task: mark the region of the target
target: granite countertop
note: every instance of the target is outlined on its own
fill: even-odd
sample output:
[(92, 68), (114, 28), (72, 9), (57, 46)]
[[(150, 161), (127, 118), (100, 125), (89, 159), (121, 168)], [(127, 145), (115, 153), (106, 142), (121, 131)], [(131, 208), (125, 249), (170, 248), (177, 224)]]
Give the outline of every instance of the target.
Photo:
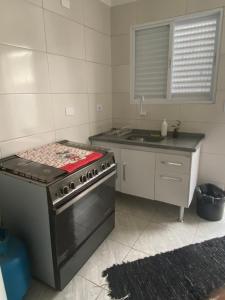
[[(123, 130), (112, 129), (111, 131), (106, 132), (93, 136), (89, 137), (89, 141), (100, 141), (104, 142), (122, 144), (139, 146), (165, 149), (181, 151), (190, 152), (195, 152), (198, 146), (202, 139), (204, 139), (205, 135), (201, 133), (193, 133), (179, 132), (178, 137), (174, 139), (171, 132), (169, 132), (167, 137), (166, 137), (161, 140), (156, 141), (134, 140), (130, 140), (126, 138), (132, 135), (156, 136), (160, 136), (160, 131), (141, 130), (137, 129)], [(118, 131), (121, 133), (117, 134), (114, 132)]]

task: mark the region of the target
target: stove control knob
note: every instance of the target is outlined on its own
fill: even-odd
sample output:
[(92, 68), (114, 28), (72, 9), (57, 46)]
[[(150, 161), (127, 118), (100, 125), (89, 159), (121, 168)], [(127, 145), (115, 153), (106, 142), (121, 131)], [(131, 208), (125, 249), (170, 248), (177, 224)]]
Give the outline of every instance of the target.
[(93, 173), (94, 176), (98, 175), (98, 170), (97, 169), (93, 169), (92, 173)]
[(69, 192), (69, 187), (68, 186), (64, 186), (63, 189), (63, 194), (68, 194)]
[(70, 182), (69, 185), (70, 189), (75, 189), (75, 183), (74, 182)]
[(105, 170), (106, 167), (104, 163), (101, 165), (102, 170)]
[(93, 177), (92, 172), (90, 170), (87, 174), (87, 178), (90, 179)]
[(80, 177), (80, 181), (81, 183), (85, 183), (87, 179), (85, 175), (84, 175)]
[(109, 168), (111, 164), (109, 163), (111, 162), (107, 162), (106, 164), (107, 168)]

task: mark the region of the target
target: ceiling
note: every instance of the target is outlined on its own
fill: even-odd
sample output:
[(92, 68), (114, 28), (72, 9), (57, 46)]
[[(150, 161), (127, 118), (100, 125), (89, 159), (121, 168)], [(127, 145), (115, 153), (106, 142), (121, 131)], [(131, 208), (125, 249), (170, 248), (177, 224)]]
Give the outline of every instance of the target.
[(101, 0), (101, 1), (110, 6), (115, 6), (124, 4), (134, 2), (137, 0)]

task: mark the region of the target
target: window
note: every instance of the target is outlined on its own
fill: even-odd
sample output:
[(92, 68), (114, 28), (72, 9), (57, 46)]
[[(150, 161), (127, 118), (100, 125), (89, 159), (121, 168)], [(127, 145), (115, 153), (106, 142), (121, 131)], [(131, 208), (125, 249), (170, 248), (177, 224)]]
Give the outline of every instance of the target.
[(214, 102), (215, 88), (217, 73), (217, 67), (219, 43), (219, 36), (222, 10), (218, 10), (205, 14), (193, 15), (175, 19), (159, 24), (138, 26), (133, 28), (132, 32), (133, 44), (133, 62), (131, 78), (131, 92), (132, 100), (137, 100), (144, 96), (146, 101), (153, 103), (193, 102), (196, 103)]

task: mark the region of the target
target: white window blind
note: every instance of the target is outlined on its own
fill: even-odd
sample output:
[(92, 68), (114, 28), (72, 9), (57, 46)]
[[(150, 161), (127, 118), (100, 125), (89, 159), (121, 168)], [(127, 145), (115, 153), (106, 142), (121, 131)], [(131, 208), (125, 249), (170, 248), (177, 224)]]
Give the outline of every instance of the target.
[(138, 97), (144, 96), (148, 98), (165, 98), (167, 91), (168, 60), (169, 46), (169, 39), (170, 25), (164, 25), (163, 26), (148, 28), (135, 31), (135, 74), (134, 93), (135, 98), (140, 98)]
[(204, 100), (210, 100), (212, 97), (215, 72), (215, 67), (217, 47), (218, 37), (219, 14), (215, 14), (205, 17), (201, 17), (189, 18), (180, 22), (174, 22), (173, 42), (172, 65), (171, 96), (176, 98), (181, 97), (190, 99), (193, 98)]

